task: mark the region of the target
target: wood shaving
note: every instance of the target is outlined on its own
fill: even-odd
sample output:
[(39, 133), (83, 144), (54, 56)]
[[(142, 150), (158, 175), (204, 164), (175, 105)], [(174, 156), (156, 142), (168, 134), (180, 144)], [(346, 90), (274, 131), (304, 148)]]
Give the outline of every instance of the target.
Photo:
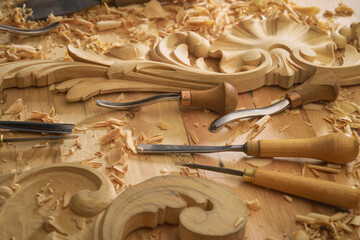
[(43, 193), (39, 193), (35, 194), (37, 195), (37, 202), (38, 206), (42, 206), (54, 198), (54, 196), (52, 195), (47, 196)]
[(127, 149), (131, 150), (133, 153), (137, 153), (136, 149), (134, 145), (134, 141), (132, 137), (132, 131), (130, 130), (125, 130), (125, 135), (126, 145)]
[(314, 169), (320, 171), (332, 173), (340, 173), (341, 171), (342, 170), (327, 167), (323, 166), (313, 165), (314, 164), (309, 164), (308, 167), (310, 169)]
[(234, 225), (234, 227), (236, 227), (240, 225), (244, 220), (244, 218), (238, 216), (235, 220)]
[(289, 202), (292, 202), (292, 197), (291, 197), (287, 195), (283, 195), (284, 199)]
[(125, 182), (117, 176), (115, 174), (111, 173), (110, 175), (110, 179), (115, 182), (116, 182), (122, 186), (126, 185), (125, 184)]
[(85, 132), (87, 129), (87, 127), (83, 126), (81, 127), (76, 127), (72, 130), (75, 132)]
[(254, 138), (265, 128), (267, 123), (268, 123), (270, 119), (270, 115), (266, 115), (260, 119), (251, 126), (251, 131), (249, 135), (248, 134), (247, 139), (251, 139), (250, 140)]
[(111, 141), (118, 139), (121, 135), (121, 130), (118, 128), (116, 128), (114, 129), (105, 135), (103, 136), (99, 139), (102, 144), (105, 144)]
[(246, 203), (245, 201), (247, 207), (252, 210), (257, 210), (261, 208), (261, 205), (258, 199), (256, 199), (249, 201), (250, 200), (246, 200)]
[(72, 196), (72, 193), (68, 191), (65, 191), (62, 198), (63, 205), (62, 203), (62, 208), (65, 208), (69, 206)]
[(160, 173), (163, 174), (169, 173), (167, 172), (170, 171), (166, 168), (164, 167), (160, 169)]
[(195, 131), (191, 130), (189, 130), (190, 137), (192, 141), (196, 144), (200, 143), (199, 142), (199, 139), (196, 134)]
[(198, 128), (200, 127), (200, 126), (199, 122), (194, 122), (193, 125)]
[(104, 31), (112, 29), (120, 28), (122, 25), (122, 21), (109, 20), (107, 21), (100, 21), (96, 23), (96, 26), (99, 31)]
[(164, 134), (157, 134), (153, 136), (148, 138), (143, 141), (144, 142), (148, 144), (150, 144), (158, 142), (162, 142), (164, 138), (163, 135)]
[(354, 10), (350, 7), (341, 2), (341, 3), (338, 4), (338, 7), (335, 8), (335, 13), (340, 16), (352, 16), (354, 14)]
[(50, 145), (46, 142), (47, 143), (41, 143), (35, 144), (34, 143), (33, 148), (41, 148), (49, 146)]
[(349, 225), (353, 219), (355, 219), (358, 217), (352, 213), (343, 212), (339, 212), (329, 216), (324, 214), (312, 213), (307, 214), (307, 216), (299, 215), (295, 215), (296, 222), (304, 226), (306, 231), (309, 235), (311, 239), (342, 239), (342, 236), (346, 233), (352, 233), (353, 231)]
[(118, 167), (119, 166), (113, 165), (112, 168), (116, 172), (117, 176), (124, 177), (126, 173), (126, 172)]
[(150, 0), (152, 1), (148, 2), (143, 12), (144, 16), (145, 16), (150, 19), (159, 18), (164, 18), (166, 17), (166, 13), (162, 6), (161, 5), (157, 0)]
[(260, 167), (258, 168), (263, 167), (269, 165), (274, 160), (270, 159), (254, 158), (250, 158), (252, 159), (246, 160), (246, 163), (254, 167)]
[(163, 121), (162, 121), (158, 123), (157, 126), (159, 128), (162, 130), (169, 130), (170, 129), (170, 125), (167, 123)]
[(25, 107), (21, 98), (20, 98), (16, 100), (10, 105), (10, 107), (3, 113), (6, 115), (15, 115), (20, 113)]

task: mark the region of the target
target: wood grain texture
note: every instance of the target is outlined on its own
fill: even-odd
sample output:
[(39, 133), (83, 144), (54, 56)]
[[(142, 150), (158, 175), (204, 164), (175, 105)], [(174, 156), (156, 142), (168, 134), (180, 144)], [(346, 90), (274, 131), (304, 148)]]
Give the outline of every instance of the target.
[[(123, 192), (111, 205), (99, 221), (98, 229), (96, 230), (99, 235), (94, 239), (124, 239), (129, 233), (138, 228), (143, 227), (149, 227), (153, 228), (166, 222), (172, 224), (179, 224), (179, 235), (180, 239), (243, 239), (245, 231), (247, 212), (244, 202), (243, 204), (236, 195), (221, 186), (199, 178), (195, 178), (180, 176), (163, 176), (150, 179)], [(219, 221), (223, 222), (222, 228), (218, 228)], [(243, 220), (236, 224), (238, 218)]]

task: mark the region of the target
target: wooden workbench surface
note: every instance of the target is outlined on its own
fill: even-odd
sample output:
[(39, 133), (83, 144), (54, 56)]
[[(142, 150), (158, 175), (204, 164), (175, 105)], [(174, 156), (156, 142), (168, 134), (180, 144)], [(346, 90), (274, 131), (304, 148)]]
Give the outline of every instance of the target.
[[(95, 106), (95, 99), (116, 100), (119, 94), (109, 94), (92, 98), (84, 102), (66, 103), (65, 95), (48, 90), (48, 86), (43, 88), (5, 89), (2, 96), (6, 96), (6, 101), (0, 105), (1, 110), (6, 109), (18, 98), (22, 98), (26, 107), (23, 118), (28, 120), (31, 109), (47, 113), (53, 105), (56, 110), (57, 118), (62, 122), (73, 123), (77, 126), (85, 126), (111, 118), (123, 118), (129, 120), (128, 129), (134, 130), (134, 136), (140, 136), (142, 131), (147, 136), (151, 136), (161, 132), (164, 136), (163, 144), (194, 144), (189, 134), (189, 130), (193, 130), (199, 138), (199, 145), (220, 145), (227, 144), (231, 140), (233, 144), (243, 144), (246, 140), (246, 134), (242, 134), (229, 128), (223, 128), (215, 133), (210, 133), (207, 129), (209, 125), (218, 115), (214, 113), (200, 109), (190, 109), (179, 107), (177, 102), (160, 103), (144, 107), (133, 113), (134, 117), (130, 120), (128, 112), (115, 111)], [(264, 239), (271, 236), (275, 239), (288, 239), (292, 232), (304, 227), (295, 223), (295, 214), (305, 215), (310, 212), (324, 213), (330, 215), (340, 211), (335, 207), (292, 196), (293, 202), (286, 201), (282, 193), (243, 183), (240, 177), (199, 170), (199, 176), (222, 185), (238, 195), (242, 201), (258, 199), (262, 207), (258, 210), (249, 210), (249, 215), (246, 231), (246, 239)], [(66, 140), (62, 143), (53, 142), (46, 148), (33, 148), (33, 143), (20, 143), (9, 145), (4, 145), (0, 150), (0, 173), (5, 173), (14, 169), (20, 169), (28, 165), (32, 167), (59, 162), (80, 162), (92, 158), (97, 151), (104, 151), (104, 146), (99, 142), (99, 138), (108, 132), (108, 128), (93, 129), (89, 128), (86, 132), (79, 132), (79, 140), (84, 146), (68, 156), (68, 151), (73, 144), (73, 140)], [(240, 169), (250, 166), (245, 161), (249, 159), (244, 153), (229, 152), (225, 153), (202, 154), (186, 156), (131, 155), (128, 160), (129, 169), (124, 179), (127, 185), (134, 185), (152, 177), (162, 175), (159, 171), (163, 168), (169, 170), (168, 174), (179, 171), (179, 167), (173, 164), (181, 158), (199, 163), (217, 166), (221, 160), (225, 167)], [(299, 114), (280, 113), (272, 117), (264, 130), (255, 137), (255, 139), (277, 139), (304, 138), (324, 135), (332, 131), (332, 126), (322, 118), (328, 115), (327, 110), (313, 111), (300, 109)], [(250, 108), (260, 108), (268, 105), (273, 101), (282, 97), (288, 91), (275, 86), (271, 86), (238, 95), (239, 107)], [(320, 163), (316, 160), (295, 158), (277, 158), (263, 168), (290, 173), (300, 173), (305, 162)], [(161, 239), (176, 239), (176, 226), (162, 226), (153, 230), (143, 229), (132, 233), (127, 239), (151, 239), (145, 237), (162, 232), (166, 232)], [(346, 174), (347, 166), (343, 166), (339, 174), (320, 173), (320, 178), (347, 184), (354, 185), (354, 179)], [(343, 87), (351, 95), (351, 101), (360, 104), (360, 86)], [(124, 93), (125, 100), (129, 101), (153, 95), (152, 93)], [(360, 6), (357, 1), (346, 1), (355, 9), (358, 20)], [(160, 130), (156, 124), (162, 121), (170, 124), (169, 130)], [(106, 159), (98, 158), (105, 164), (97, 170), (106, 173)], [(350, 239), (359, 239), (356, 233), (346, 235)], [(16, 161), (18, 152), (22, 152), (22, 160)], [(305, 176), (315, 177), (312, 172), (308, 171)], [(345, 17), (339, 19), (346, 22), (350, 19)], [(285, 125), (289, 126), (283, 131), (279, 131)], [(308, 1), (297, 1), (306, 5)], [(24, 136), (18, 133), (13, 136)]]

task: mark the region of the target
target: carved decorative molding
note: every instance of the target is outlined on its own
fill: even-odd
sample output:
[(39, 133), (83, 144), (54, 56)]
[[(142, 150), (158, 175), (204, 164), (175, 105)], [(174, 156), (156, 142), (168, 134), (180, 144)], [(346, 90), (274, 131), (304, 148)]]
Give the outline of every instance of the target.
[[(123, 91), (157, 91), (176, 92), (183, 89), (207, 89), (225, 81), (231, 83), (240, 93), (253, 90), (265, 85), (278, 85), (287, 89), (296, 83), (300, 83), (312, 76), (317, 68), (331, 69), (338, 78), (340, 85), (348, 85), (360, 83), (360, 55), (358, 51), (360, 36), (360, 23), (354, 23), (349, 26), (342, 26), (330, 35), (320, 28), (306, 26), (283, 17), (271, 20), (245, 20), (236, 26), (223, 32), (221, 36), (211, 44), (204, 38), (193, 32), (176, 32), (166, 37), (155, 44), (150, 51), (144, 45), (138, 44), (128, 45), (111, 49), (110, 53), (118, 56), (129, 55), (128, 59), (140, 59), (136, 60), (124, 60), (114, 57), (97, 54), (81, 50), (69, 45), (68, 53), (77, 62), (61, 61), (38, 60), (14, 62), (0, 65), (1, 81), (0, 88), (36, 86), (43, 86), (48, 84), (64, 82), (56, 87), (57, 91), (68, 91), (67, 100), (72, 101), (84, 100), (99, 94)], [(142, 84), (134, 84), (135, 81)]]
[(37, 167), (23, 173), (19, 172), (5, 174), (0, 176), (0, 192), (2, 203), (0, 210), (0, 239), (7, 239), (43, 239), (47, 236), (49, 232), (55, 232), (63, 237), (70, 236), (75, 236), (81, 233), (80, 229), (76, 227), (78, 218), (82, 221), (92, 221), (93, 217), (100, 213), (109, 205), (116, 195), (112, 184), (104, 175), (90, 167), (79, 164), (60, 163)]

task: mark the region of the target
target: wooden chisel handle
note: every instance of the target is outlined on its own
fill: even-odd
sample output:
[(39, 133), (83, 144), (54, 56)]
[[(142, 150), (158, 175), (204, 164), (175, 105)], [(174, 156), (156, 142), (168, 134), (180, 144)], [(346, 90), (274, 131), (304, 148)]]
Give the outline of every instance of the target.
[(309, 103), (314, 102), (325, 100), (326, 101), (335, 101), (337, 97), (339, 92), (339, 88), (337, 80), (335, 75), (329, 70), (320, 69), (316, 71), (316, 72), (312, 78), (308, 80), (303, 84), (297, 87), (290, 93), (286, 94), (286, 98), (290, 101), (290, 107), (292, 108)]
[(217, 86), (217, 87), (206, 90), (192, 91), (181, 91), (181, 95), (180, 106), (190, 106), (199, 107), (207, 109), (212, 110), (222, 115), (223, 114), (231, 112), (235, 110), (237, 106), (238, 102), (238, 97), (236, 89), (230, 83), (224, 82)]
[(290, 174), (261, 169), (253, 169), (249, 168), (245, 169), (243, 181), (252, 183), (256, 185), (290, 194), (312, 200), (340, 207), (352, 209), (353, 208), (359, 208), (360, 200), (360, 190), (354, 187), (347, 185), (334, 182), (328, 181)]
[(296, 157), (313, 158), (336, 164), (346, 164), (356, 159), (359, 149), (359, 145), (355, 138), (343, 133), (335, 133), (319, 137), (299, 139), (285, 139), (269, 140), (247, 141), (246, 145), (247, 149), (246, 153), (251, 156), (260, 157)]

